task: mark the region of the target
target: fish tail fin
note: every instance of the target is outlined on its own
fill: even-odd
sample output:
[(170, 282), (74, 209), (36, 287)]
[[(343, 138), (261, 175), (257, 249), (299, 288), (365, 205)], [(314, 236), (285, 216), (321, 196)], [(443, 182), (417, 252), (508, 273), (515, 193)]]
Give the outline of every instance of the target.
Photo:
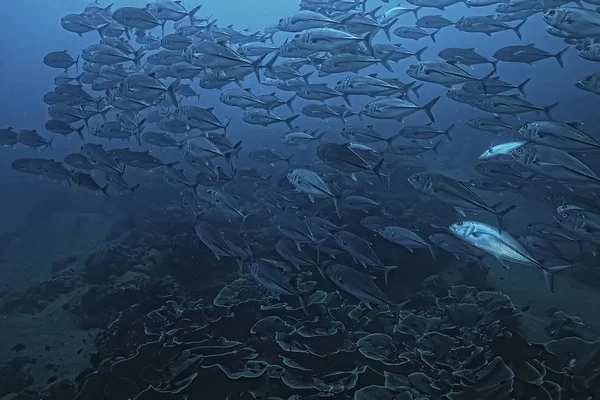
[[(277, 51), (273, 54), (275, 55), (265, 64), (264, 68), (265, 68), (274, 76), (276, 76), (276, 74), (273, 68), (274, 64), (277, 59), (279, 55), (279, 51)], [(305, 78), (305, 81), (307, 81), (307, 78)], [(312, 71), (311, 74), (312, 76)]]
[(292, 97), (285, 102), (285, 103), (290, 111), (290, 112), (294, 113), (293, 105), (293, 101), (297, 98), (297, 93), (295, 93)]
[(425, 46), (419, 50), (414, 54), (415, 58), (419, 61), (422, 61), (422, 54), (427, 50), (429, 46)]
[(572, 267), (574, 266), (572, 265), (562, 265), (564, 266), (546, 267), (543, 270), (543, 271), (545, 282), (547, 287), (552, 295), (554, 292), (554, 280), (553, 282), (554, 274), (556, 273)]
[(407, 300), (401, 303), (398, 303), (390, 305), (390, 310), (391, 308), (394, 312), (395, 311), (397, 321), (399, 321), (400, 317), (400, 313), (410, 301), (411, 300)]
[(497, 67), (499, 60), (495, 60), (493, 61), (487, 61), (491, 64), (494, 71), (497, 71)]
[(295, 153), (292, 153), (289, 157), (285, 158), (285, 160), (289, 167), (290, 165), (291, 167), (291, 160), (294, 156)]
[(307, 73), (303, 75), (302, 76), (303, 80), (308, 84), (309, 83), (308, 79), (314, 74), (314, 71)]
[(448, 142), (451, 143), (453, 142), (451, 135), (451, 132), (455, 126), (455, 124), (451, 124), (444, 132), (444, 133), (446, 136)]
[(109, 196), (107, 192), (108, 192), (108, 187), (109, 189), (110, 182), (105, 185), (105, 186), (101, 188), (101, 190), (106, 197), (110, 197)]
[(363, 38), (363, 42), (366, 48), (370, 55), (374, 57), (374, 52), (373, 48), (372, 43), (373, 38), (375, 37), (380, 28), (381, 27), (376, 27), (371, 31)]
[(340, 202), (342, 198), (342, 195), (337, 195), (333, 197), (334, 206), (337, 215), (340, 220), (342, 219), (341, 213)]
[(441, 142), (442, 141), (437, 141), (433, 147), (432, 145), (431, 151), (433, 151), (436, 156), (439, 156), (438, 149), (438, 147)]
[(433, 114), (432, 111), (433, 106), (438, 102), (441, 97), (442, 96), (438, 96), (423, 106), (421, 107), (426, 113), (431, 122), (435, 123), (435, 119)]
[(350, 15), (346, 17), (338, 22), (336, 23), (343, 26), (345, 25), (355, 17), (355, 14), (350, 14)]
[(85, 125), (82, 125), (82, 126), (76, 129), (76, 131), (83, 142), (84, 141), (85, 141), (83, 134), (83, 130), (85, 127)]
[(81, 80), (85, 74), (85, 72), (82, 72), (82, 73), (78, 75), (75, 79), (79, 85), (83, 85), (82, 84)]
[(141, 47), (141, 48), (134, 52), (133, 55), (134, 59), (133, 60), (134, 63), (137, 68), (141, 68), (141, 61), (144, 56), (145, 56), (144, 47)]
[(556, 102), (552, 104), (543, 108), (543, 112), (545, 113), (549, 120), (553, 120), (553, 119), (550, 113), (557, 105), (558, 107), (559, 102)]
[(492, 207), (493, 211), (496, 216), (497, 220), (497, 227), (499, 232), (502, 232), (502, 225), (503, 217), (511, 211), (516, 208), (516, 205), (512, 205), (502, 209), (498, 208), (500, 204), (501, 203), (499, 203)]
[(258, 82), (259, 83), (261, 83), (260, 73), (260, 69), (263, 68), (262, 63), (266, 57), (268, 55), (266, 54), (263, 55), (252, 62), (252, 67)]
[(299, 114), (296, 114), (291, 117), (284, 120), (284, 121), (287, 125), (289, 127), (290, 131), (293, 131), (294, 129), (292, 125), (291, 124), (293, 121), (299, 117)]
[[(113, 107), (112, 106), (108, 106), (99, 112), (105, 122), (107, 119), (107, 117), (106, 117), (109, 111), (111, 111)], [(89, 131), (89, 126), (88, 129)]]
[(76, 60), (75, 61), (76, 71), (78, 74), (79, 69), (78, 71), (79, 66), (80, 56), (78, 53)]
[(348, 94), (343, 94), (342, 97), (347, 105), (350, 107), (352, 106), (350, 99)]
[(129, 188), (129, 189), (131, 192), (133, 196), (134, 197), (135, 197), (135, 193), (140, 186), (140, 184), (138, 184), (134, 185), (135, 186)]
[(373, 167), (372, 166), (372, 171), (377, 175), (380, 180), (382, 179), (381, 176), (381, 167), (382, 167), (384, 162), (384, 158), (381, 158), (377, 164)]
[(384, 276), (384, 280), (386, 288), (388, 285), (388, 281), (389, 273), (394, 270), (398, 268), (398, 266), (383, 266)]
[(179, 108), (179, 102), (176, 96), (176, 92), (179, 87), (181, 80), (180, 78), (173, 82), (168, 86), (167, 91), (168, 94), (176, 108)]
[(531, 79), (532, 78), (527, 78), (526, 80), (521, 83), (521, 84), (517, 86), (517, 88), (521, 94), (522, 96), (526, 97), (525, 87), (529, 82)]
[[(383, 7), (381, 6), (379, 6), (368, 12), (364, 14), (371, 16), (372, 19), (375, 20), (377, 19), (376, 13)], [(362, 4), (366, 5), (366, 1)]]
[(141, 135), (143, 132), (145, 128), (145, 125), (146, 119), (144, 118), (136, 124), (137, 126), (135, 133), (136, 143), (137, 141), (138, 146), (141, 146)]
[[(496, 69), (494, 69), (491, 71), (482, 78), (480, 80), (481, 82), (486, 83), (485, 82), (491, 78), (492, 78), (492, 76), (496, 74)], [(484, 94), (488, 94), (486, 93), (486, 88), (484, 83), (484, 85)]]
[(435, 35), (439, 32), (440, 32), (441, 29), (437, 29), (437, 30), (433, 32), (430, 34), (429, 35), (431, 38), (434, 44), (435, 42), (436, 44)]
[(195, 18), (195, 14), (202, 8), (202, 4), (201, 4), (192, 9), (188, 14), (189, 20), (190, 18), (190, 22), (193, 26)]
[(512, 28), (515, 33), (520, 40), (522, 39), (522, 34), (521, 36), (520, 28), (524, 25), (527, 20), (527, 18), (526, 18), (518, 24), (513, 28)]
[(394, 54), (394, 52), (390, 52), (381, 59), (380, 62), (387, 70), (393, 73), (394, 72), (390, 64), (389, 65), (389, 61)]
[(413, 13), (415, 17), (415, 18), (419, 18), (418, 13), (422, 8), (420, 5), (419, 7), (417, 7), (411, 10)]
[(240, 227), (240, 232), (242, 232), (243, 228), (244, 225), (247, 219), (251, 214), (252, 213), (248, 213), (246, 214), (242, 214), (242, 221)]
[(419, 89), (423, 87), (423, 84), (421, 84), (413, 86), (410, 90), (415, 94), (417, 98), (420, 98), (420, 96), (418, 92)]
[(104, 32), (110, 25), (110, 23), (108, 23), (106, 24), (96, 28), (96, 30), (98, 33), (101, 39), (104, 39)]
[(391, 41), (391, 36), (390, 31), (393, 26), (398, 20), (399, 19), (394, 19), (389, 23), (381, 27), (385, 34), (389, 41), (390, 39)]
[(310, 316), (305, 302), (301, 295), (302, 294), (298, 294), (297, 296), (299, 300), (301, 308), (303, 309), (304, 313), (308, 316)]
[(562, 57), (570, 47), (569, 45), (562, 50), (553, 56), (556, 58), (556, 59), (561, 68), (564, 67)]
[(171, 168), (180, 163), (180, 161), (177, 161), (173, 162), (165, 164), (165, 165), (167, 168)]
[[(232, 119), (231, 117), (225, 125), (224, 124), (222, 128), (223, 130), (225, 135), (227, 134), (227, 130), (232, 120)], [(240, 142), (239, 144), (241, 144)]]
[(433, 260), (436, 261), (437, 261), (433, 246), (430, 245), (429, 247), (430, 253), (432, 257)]
[(386, 140), (386, 141), (388, 148), (391, 148), (393, 144), (393, 143), (397, 138), (401, 136), (401, 132), (398, 133), (393, 135), (387, 139)]

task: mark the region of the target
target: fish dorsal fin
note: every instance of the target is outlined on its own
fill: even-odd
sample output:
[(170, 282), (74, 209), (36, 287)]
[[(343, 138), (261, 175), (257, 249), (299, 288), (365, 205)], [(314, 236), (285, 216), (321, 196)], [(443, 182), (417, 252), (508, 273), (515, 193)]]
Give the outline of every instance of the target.
[(581, 122), (573, 121), (575, 122), (567, 122), (566, 124), (571, 127), (576, 128), (577, 128), (584, 124)]
[(214, 109), (214, 107), (211, 107), (204, 109), (209, 112), (212, 112)]
[(367, 128), (373, 128), (376, 126), (372, 124), (371, 125), (367, 125)]
[(249, 88), (244, 88), (246, 89), (242, 89), (245, 91), (251, 93), (251, 89)]
[(370, 77), (376, 78), (378, 77), (378, 73), (373, 73), (368, 75)]

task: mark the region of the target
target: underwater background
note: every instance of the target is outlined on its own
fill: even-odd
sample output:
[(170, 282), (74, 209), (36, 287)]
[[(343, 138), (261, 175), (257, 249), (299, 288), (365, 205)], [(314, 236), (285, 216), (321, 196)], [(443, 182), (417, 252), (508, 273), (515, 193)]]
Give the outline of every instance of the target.
[[(530, 13), (517, 36), (512, 28), (521, 21), (492, 25), (499, 1), (480, 7), (450, 1), (416, 0), (412, 2), (295, 0), (148, 1), (134, 0), (94, 3), (83, 0), (5, 0), (2, 26), (0, 150), (0, 399), (311, 399), (319, 397), (373, 399), (600, 399), (600, 271), (595, 249), (598, 244), (598, 137), (600, 84), (583, 89), (575, 84), (598, 71), (593, 53), (600, 31), (559, 37), (548, 34), (545, 17), (552, 9), (585, 9), (595, 13), (595, 2), (525, 1), (505, 3)], [(450, 48), (474, 49), (489, 61), (505, 46), (531, 44), (547, 53), (513, 54), (514, 59), (470, 65), (446, 61), (438, 77), (459, 80), (446, 84), (406, 73), (412, 64), (442, 60), (439, 52)], [(541, 164), (562, 169), (555, 176), (502, 153), (497, 161), (479, 157), (494, 145), (524, 140), (523, 145), (556, 149), (562, 158)], [(165, 49), (163, 35), (174, 34), (181, 25), (196, 29), (190, 40), (214, 45), (192, 49), (190, 58), (154, 65), (147, 58)], [(123, 33), (112, 36), (145, 53), (140, 60), (108, 41), (122, 61), (86, 61), (81, 52), (107, 38), (97, 29), (108, 24), (122, 25)], [(448, 228), (464, 220), (481, 222), (494, 231), (492, 247), (439, 243), (431, 235), (438, 234), (457, 239)], [(415, 27), (416, 16), (439, 15), (449, 21), (432, 39), (426, 35), (417, 40), (394, 34), (399, 27)], [(421, 173), (443, 174), (451, 179), (451, 200), (421, 189), (408, 180)], [(383, 94), (344, 94), (339, 80), (372, 75), (389, 90)], [(484, 111), (482, 99), (520, 93), (518, 86), (530, 78), (520, 97), (529, 103), (521, 109)], [(324, 47), (292, 58), (282, 54), (284, 46), (296, 47), (322, 26), (328, 36)], [(534, 120), (564, 123), (549, 137), (524, 138), (521, 127)], [(309, 28), (295, 32), (279, 20), (304, 9), (324, 18), (307, 22), (307, 13), (298, 16)], [(61, 18), (75, 14), (92, 25), (82, 36), (61, 26)], [(384, 99), (396, 102), (398, 115), (372, 116), (368, 104)], [(66, 50), (74, 62), (65, 70), (44, 64), (46, 54)], [(475, 130), (467, 122), (475, 118), (489, 118), (508, 127), (497, 131)], [(475, 33), (455, 27), (464, 17), (491, 16)], [(91, 85), (109, 81), (104, 74), (116, 65), (124, 67), (122, 80), (97, 91)], [(471, 104), (455, 101), (447, 93), (473, 82)], [(66, 85), (70, 93), (83, 88), (76, 100), (49, 100), (48, 94)], [(390, 41), (380, 20), (394, 7), (411, 9), (392, 19)], [(178, 62), (199, 68), (193, 79), (182, 78), (170, 67)], [(412, 55), (381, 55), (376, 45), (399, 44)], [(124, 7), (134, 7), (134, 22), (118, 23), (112, 13)], [(72, 133), (52, 133), (45, 124), (51, 119), (71, 124)], [(88, 160), (89, 170), (65, 163), (65, 157), (79, 152)], [(569, 266), (556, 274), (552, 292), (543, 279), (545, 268)], [(222, 101), (228, 90), (235, 99), (250, 92), (251, 107)], [(141, 109), (129, 109), (116, 100), (129, 92)], [(48, 113), (59, 102), (82, 117)], [(578, 214), (576, 227), (557, 222), (565, 212)], [(236, 65), (248, 69), (240, 79), (222, 78)], [(280, 103), (272, 108), (254, 95), (276, 94)], [(338, 72), (326, 72), (327, 60), (342, 54)], [(526, 230), (537, 222), (554, 227), (554, 233)], [(488, 78), (510, 86), (505, 93), (488, 86)], [(486, 175), (482, 163), (495, 163), (500, 172)], [(171, 12), (162, 35), (159, 10)], [(437, 97), (431, 121), (423, 106)], [(571, 122), (582, 134), (574, 139), (564, 126)], [(323, 106), (318, 117), (308, 116), (308, 105)], [(341, 133), (349, 127), (368, 130), (370, 135)], [(183, 125), (183, 132), (164, 129), (167, 121)], [(265, 57), (241, 52), (248, 43)], [(349, 62), (371, 63), (354, 72)], [(298, 133), (293, 144), (282, 140), (288, 133)], [(196, 95), (177, 92), (187, 83)], [(402, 228), (400, 239), (384, 227)], [(149, 139), (154, 131), (168, 146)], [(500, 208), (517, 206), (497, 219)], [(111, 122), (121, 126), (116, 132), (104, 127)], [(412, 136), (402, 128), (420, 126)], [(483, 178), (491, 190), (476, 187)], [(560, 64), (554, 55), (566, 48)], [(280, 68), (288, 59), (297, 64)], [(186, 14), (202, 3), (195, 15)], [(544, 108), (559, 102), (548, 114)]]

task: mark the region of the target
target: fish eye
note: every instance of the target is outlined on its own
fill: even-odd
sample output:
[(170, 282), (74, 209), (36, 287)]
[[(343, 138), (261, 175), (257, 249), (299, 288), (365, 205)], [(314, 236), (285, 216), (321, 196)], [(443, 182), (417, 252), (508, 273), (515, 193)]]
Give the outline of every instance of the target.
[(463, 222), (459, 222), (455, 225), (460, 226), (464, 225), (463, 224)]
[(550, 200), (553, 199), (553, 194), (548, 194), (546, 197), (546, 199)]
[(561, 216), (563, 219), (567, 219), (569, 217), (569, 213), (565, 212), (563, 212), (562, 214), (561, 212)]
[(555, 14), (555, 10), (550, 10), (548, 14), (550, 15), (554, 15)]
[(585, 81), (591, 81), (592, 77), (593, 76), (587, 76), (586, 78), (585, 76)]
[(413, 175), (412, 180), (416, 182), (418, 182), (420, 179), (419, 175)]
[(517, 154), (522, 154), (523, 153), (523, 149), (521, 148), (519, 148), (516, 150)]

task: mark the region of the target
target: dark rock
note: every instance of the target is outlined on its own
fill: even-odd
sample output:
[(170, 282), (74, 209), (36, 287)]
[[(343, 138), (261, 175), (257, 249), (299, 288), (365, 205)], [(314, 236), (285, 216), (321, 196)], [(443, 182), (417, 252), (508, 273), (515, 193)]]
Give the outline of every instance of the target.
[(53, 264), (51, 270), (53, 275), (54, 274), (63, 270), (78, 260), (76, 256), (72, 256), (70, 257), (59, 260), (54, 263)]
[(17, 358), (14, 358), (5, 363), (0, 369), (0, 397), (11, 393), (15, 393), (19, 392), (33, 384), (34, 380), (33, 375), (27, 370), (26, 366), (35, 363), (35, 359), (27, 357), (21, 357)]

